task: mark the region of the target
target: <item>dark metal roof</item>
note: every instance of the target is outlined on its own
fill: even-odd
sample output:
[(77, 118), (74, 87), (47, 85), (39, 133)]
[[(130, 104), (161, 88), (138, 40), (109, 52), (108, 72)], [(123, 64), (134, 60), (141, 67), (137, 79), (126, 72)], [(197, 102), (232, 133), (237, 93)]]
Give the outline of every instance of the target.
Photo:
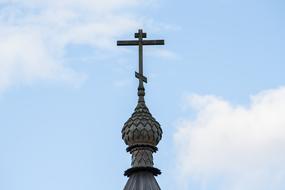
[(125, 190), (161, 190), (155, 178), (152, 173), (146, 171), (143, 171), (135, 173), (130, 176), (128, 181), (124, 189)]

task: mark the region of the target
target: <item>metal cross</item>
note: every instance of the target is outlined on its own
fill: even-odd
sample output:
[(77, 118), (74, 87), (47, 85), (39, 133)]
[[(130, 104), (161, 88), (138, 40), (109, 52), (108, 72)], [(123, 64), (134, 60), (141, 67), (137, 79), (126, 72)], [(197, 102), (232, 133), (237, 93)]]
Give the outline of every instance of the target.
[(147, 79), (143, 74), (143, 45), (164, 45), (164, 40), (143, 40), (143, 38), (147, 38), (147, 34), (142, 31), (144, 30), (140, 29), (139, 28), (138, 33), (135, 33), (134, 37), (139, 39), (137, 40), (131, 40), (117, 41), (117, 45), (120, 46), (138, 46), (139, 48), (139, 72), (135, 72), (135, 76), (139, 79), (139, 82), (140, 86), (143, 86), (143, 82), (147, 83)]

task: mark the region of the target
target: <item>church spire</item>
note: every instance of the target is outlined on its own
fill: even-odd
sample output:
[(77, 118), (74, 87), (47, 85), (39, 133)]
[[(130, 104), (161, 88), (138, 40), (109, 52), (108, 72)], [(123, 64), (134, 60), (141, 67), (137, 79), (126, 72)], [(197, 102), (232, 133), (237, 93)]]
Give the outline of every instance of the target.
[(134, 36), (139, 40), (116, 41), (118, 46), (139, 46), (139, 72), (136, 72), (135, 75), (139, 80), (138, 93), (138, 103), (131, 117), (127, 121), (124, 125), (122, 131), (122, 137), (124, 141), (128, 146), (127, 150), (132, 155), (132, 159), (131, 168), (125, 171), (125, 175), (129, 177), (128, 181), (124, 189), (125, 190), (161, 190), (154, 176), (161, 174), (160, 170), (154, 167), (153, 158), (153, 153), (157, 151), (157, 146), (162, 137), (162, 130), (159, 123), (155, 119), (149, 111), (145, 103), (144, 97), (145, 95), (144, 83), (147, 83), (147, 79), (143, 74), (143, 45), (164, 45), (164, 40), (144, 40), (148, 35), (140, 29)]

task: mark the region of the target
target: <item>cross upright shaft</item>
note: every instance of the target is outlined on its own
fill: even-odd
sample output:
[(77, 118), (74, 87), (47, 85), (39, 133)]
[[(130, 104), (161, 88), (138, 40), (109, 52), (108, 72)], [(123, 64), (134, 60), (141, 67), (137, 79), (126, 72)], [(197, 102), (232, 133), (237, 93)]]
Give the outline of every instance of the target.
[(164, 40), (146, 40), (142, 39), (147, 37), (147, 34), (142, 31), (144, 30), (140, 29), (139, 28), (138, 33), (135, 33), (134, 37), (139, 39), (137, 40), (129, 40), (117, 41), (117, 45), (120, 46), (138, 46), (139, 52), (139, 70), (138, 74), (136, 71), (135, 75), (139, 80), (139, 88), (143, 89), (143, 82), (147, 83), (147, 79), (143, 74), (143, 46), (146, 45), (164, 45)]
[(135, 33), (135, 38), (138, 38), (139, 46), (139, 76), (140, 74), (139, 80), (140, 78), (139, 83), (140, 88), (142, 85), (143, 87), (143, 81), (146, 82), (147, 82), (147, 81), (146, 77), (144, 80), (143, 73), (143, 44), (142, 44), (144, 36), (146, 39), (146, 33), (142, 33), (144, 32), (141, 30), (139, 30), (138, 33)]

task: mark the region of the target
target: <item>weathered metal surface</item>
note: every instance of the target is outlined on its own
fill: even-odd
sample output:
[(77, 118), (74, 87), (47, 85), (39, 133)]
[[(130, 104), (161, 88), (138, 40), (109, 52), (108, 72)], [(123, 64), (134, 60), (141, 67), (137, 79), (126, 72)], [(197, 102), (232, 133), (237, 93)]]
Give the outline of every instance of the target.
[(142, 103), (138, 103), (132, 115), (127, 121), (124, 125), (122, 131), (122, 137), (126, 144), (126, 145), (131, 146), (138, 144), (144, 144), (152, 146), (156, 146), (158, 144), (162, 137), (162, 130), (159, 123), (158, 123), (149, 111), (149, 110), (144, 102), (140, 102)]
[(126, 150), (132, 154), (132, 167), (125, 171), (125, 175), (129, 177), (129, 179), (124, 189), (125, 190), (161, 190), (154, 176), (161, 174), (160, 170), (154, 167), (153, 158), (153, 153), (157, 151), (157, 146), (162, 137), (162, 130), (159, 123), (155, 119), (149, 111), (145, 103), (144, 97), (145, 95), (144, 83), (147, 83), (147, 79), (143, 74), (143, 45), (164, 45), (164, 40), (143, 40), (143, 38), (146, 38), (147, 34), (140, 30), (133, 36), (139, 40), (134, 40), (118, 41), (117, 44), (119, 46), (138, 46), (139, 54), (139, 72), (135, 72), (135, 76), (139, 79), (138, 94), (139, 98), (138, 103), (131, 117), (127, 121), (124, 125), (122, 131), (122, 138), (128, 147)]
[(131, 176), (130, 177), (124, 189), (125, 190), (161, 190), (155, 178), (151, 173), (142, 171), (136, 173)]

